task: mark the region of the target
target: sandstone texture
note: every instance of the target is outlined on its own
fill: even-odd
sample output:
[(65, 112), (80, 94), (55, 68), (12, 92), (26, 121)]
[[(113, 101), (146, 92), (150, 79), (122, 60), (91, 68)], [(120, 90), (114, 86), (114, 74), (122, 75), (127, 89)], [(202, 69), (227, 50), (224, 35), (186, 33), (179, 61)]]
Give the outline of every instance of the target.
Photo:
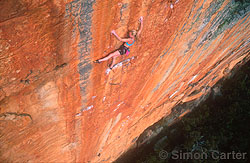
[[(203, 95), (209, 92), (211, 87), (220, 79), (230, 74), (231, 69), (236, 65), (248, 61), (250, 56), (250, 0), (184, 0), (58, 0), (2, 0), (0, 4), (0, 162), (112, 162), (134, 145), (137, 139), (144, 130), (156, 122), (172, 113), (172, 108), (179, 104), (199, 99)], [(109, 32), (114, 29), (121, 37), (126, 37), (128, 30), (139, 28), (139, 16), (144, 16), (144, 27), (140, 36), (132, 47), (129, 56), (123, 56), (117, 59), (118, 64), (115, 69), (107, 74), (105, 72), (110, 61), (99, 64), (92, 64), (94, 60), (98, 59), (117, 49), (122, 44)], [(187, 113), (182, 112), (181, 116)]]

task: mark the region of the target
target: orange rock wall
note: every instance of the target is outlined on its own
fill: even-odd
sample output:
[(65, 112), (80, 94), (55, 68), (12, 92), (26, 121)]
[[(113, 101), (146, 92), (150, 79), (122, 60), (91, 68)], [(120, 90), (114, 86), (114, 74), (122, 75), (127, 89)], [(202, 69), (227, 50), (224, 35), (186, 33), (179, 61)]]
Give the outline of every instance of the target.
[[(114, 0), (110, 1), (92, 0), (51, 0), (19, 1), (12, 0), (0, 2), (0, 136), (0, 160), (8, 162), (24, 162), (28, 161), (39, 162), (112, 162), (124, 152), (134, 145), (139, 135), (149, 126), (171, 113), (171, 109), (178, 104), (196, 99), (207, 93), (218, 80), (227, 75), (236, 64), (249, 59), (250, 41), (249, 37), (250, 11), (249, 3), (238, 1), (220, 0), (188, 1), (178, 0), (174, 1), (128, 0)], [(109, 34), (114, 28), (120, 36), (125, 37), (128, 30), (138, 29), (140, 16), (144, 16), (144, 27), (141, 35), (131, 49), (130, 55), (119, 57), (117, 62), (130, 58), (134, 58), (113, 70), (106, 76), (105, 71), (110, 61), (94, 65), (92, 61), (100, 58), (113, 51), (122, 44)]]
[(65, 18), (65, 8), (66, 2), (58, 1), (18, 1), (13, 0), (0, 2), (1, 13), (0, 24), (0, 54), (0, 112), (0, 158), (1, 162), (24, 162), (28, 161), (41, 162), (57, 162), (60, 160), (64, 160), (68, 162), (75, 161), (80, 154), (79, 148), (81, 147), (79, 139), (81, 134), (81, 121), (76, 119), (75, 115), (81, 106), (81, 99), (79, 81), (80, 76), (77, 67), (79, 62), (77, 48), (79, 36), (72, 37), (72, 33), (73, 27), (71, 22)]

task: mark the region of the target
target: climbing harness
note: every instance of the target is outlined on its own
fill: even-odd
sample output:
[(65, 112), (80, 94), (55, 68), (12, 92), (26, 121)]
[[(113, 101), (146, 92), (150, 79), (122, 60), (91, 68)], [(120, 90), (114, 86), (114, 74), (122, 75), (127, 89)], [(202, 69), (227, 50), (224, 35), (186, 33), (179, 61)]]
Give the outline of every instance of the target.
[(122, 46), (121, 44), (121, 46), (118, 50), (120, 54), (120, 55), (124, 55), (124, 54), (128, 55), (130, 53), (130, 49), (123, 44)]

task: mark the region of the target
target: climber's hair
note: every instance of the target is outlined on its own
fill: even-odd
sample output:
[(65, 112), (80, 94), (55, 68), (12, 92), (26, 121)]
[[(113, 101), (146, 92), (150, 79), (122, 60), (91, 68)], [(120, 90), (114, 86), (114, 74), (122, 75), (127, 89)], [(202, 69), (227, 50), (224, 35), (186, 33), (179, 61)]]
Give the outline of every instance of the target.
[(129, 33), (131, 33), (135, 38), (136, 40), (137, 36), (137, 31), (135, 30), (130, 30)]

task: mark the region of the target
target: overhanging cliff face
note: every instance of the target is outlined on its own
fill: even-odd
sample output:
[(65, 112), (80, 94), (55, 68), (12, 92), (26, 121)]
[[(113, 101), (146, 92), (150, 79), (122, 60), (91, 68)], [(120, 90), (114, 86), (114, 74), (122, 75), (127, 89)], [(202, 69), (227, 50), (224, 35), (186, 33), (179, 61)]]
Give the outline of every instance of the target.
[[(149, 126), (171, 113), (171, 109), (178, 104), (196, 99), (207, 93), (211, 87), (220, 79), (228, 74), (237, 63), (249, 59), (250, 36), (250, 2), (245, 0), (241, 1), (218, 0), (196, 1), (153, 1), (149, 0), (125, 1), (74, 0), (62, 1), (58, 0), (50, 1), (19, 1), (12, 0), (0, 2), (0, 76), (0, 144), (0, 160), (5, 161), (33, 161), (54, 162), (58, 161), (73, 162), (90, 162), (113, 161), (134, 144), (138, 136)], [(130, 56), (119, 57), (119, 61), (131, 58), (106, 75), (107, 62), (95, 65), (91, 61), (102, 57), (119, 47), (120, 43), (109, 32), (115, 29), (119, 35), (124, 36), (129, 29), (138, 29), (138, 20), (139, 16), (144, 16), (144, 28), (140, 37), (132, 47)]]

